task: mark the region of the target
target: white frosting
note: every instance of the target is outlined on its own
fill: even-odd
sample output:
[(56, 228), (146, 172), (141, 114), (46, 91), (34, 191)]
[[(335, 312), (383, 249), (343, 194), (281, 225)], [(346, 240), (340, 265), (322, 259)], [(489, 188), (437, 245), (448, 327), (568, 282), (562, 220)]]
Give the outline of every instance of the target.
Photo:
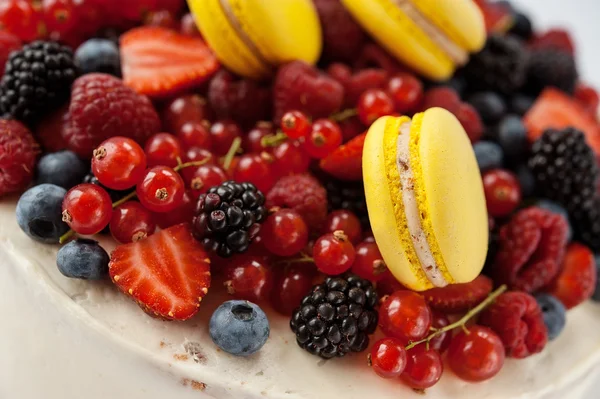
[(430, 282), (437, 287), (442, 287), (448, 284), (438, 266), (436, 262), (426, 237), (419, 215), (419, 211), (414, 188), (414, 174), (411, 166), (409, 146), (410, 142), (410, 130), (411, 122), (407, 122), (400, 125), (397, 143), (397, 158), (396, 162), (401, 182), (402, 199), (407, 220), (407, 224), (414, 248), (422, 269)]
[[(325, 362), (312, 356), (297, 347), (286, 318), (275, 314), (266, 307), (272, 326), (271, 336), (261, 352), (249, 358), (236, 358), (217, 350), (208, 336), (207, 321), (212, 312), (225, 297), (210, 290), (197, 316), (185, 323), (168, 322), (152, 319), (108, 282), (95, 283), (68, 279), (59, 274), (55, 265), (56, 248), (33, 242), (19, 230), (14, 219), (14, 203), (5, 199), (0, 204), (0, 312), (2, 319), (0, 330), (0, 399), (104, 399), (108, 398), (155, 399), (310, 399), (335, 398), (362, 399), (369, 397), (380, 399), (423, 398), (396, 380), (383, 380), (367, 368), (365, 353)], [(498, 376), (487, 383), (471, 384), (461, 381), (447, 371), (438, 385), (428, 391), (427, 399), (465, 398), (470, 399), (584, 399), (595, 397), (593, 384), (600, 375), (600, 342), (597, 337), (600, 326), (600, 306), (588, 303), (569, 313), (567, 328), (558, 340), (550, 344), (543, 353), (525, 360), (508, 360)]]

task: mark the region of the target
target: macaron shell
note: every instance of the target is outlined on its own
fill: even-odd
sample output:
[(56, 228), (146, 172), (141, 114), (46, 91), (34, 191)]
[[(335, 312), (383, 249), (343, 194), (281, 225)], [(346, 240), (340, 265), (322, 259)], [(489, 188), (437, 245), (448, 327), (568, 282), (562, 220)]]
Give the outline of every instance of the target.
[(481, 50), (485, 43), (486, 37), (485, 25), (482, 13), (473, 0), (411, 0), (412, 4), (425, 16), (432, 22), (453, 41), (464, 49), (470, 52), (475, 52)]
[(482, 270), (486, 257), (488, 245), (488, 220), (484, 192), (480, 173), (470, 141), (460, 123), (452, 113), (440, 108), (433, 108), (426, 111), (422, 119), (419, 147), (422, 174), (420, 178), (426, 193), (426, 202), (433, 231), (446, 266), (456, 283), (471, 282)]
[[(407, 228), (398, 228), (396, 211), (403, 212), (402, 200), (398, 193), (392, 195), (386, 170), (386, 162), (385, 151), (391, 149), (386, 147), (385, 136), (397, 137), (400, 125), (411, 120), (406, 117), (383, 117), (373, 123), (366, 137), (363, 152), (363, 170), (365, 193), (372, 230), (380, 251), (388, 268), (397, 280), (410, 289), (422, 291), (433, 287), (425, 275), (414, 252), (411, 239)], [(397, 142), (393, 139), (392, 146)], [(406, 255), (412, 251), (412, 256)], [(391, 165), (394, 169), (396, 165)], [(393, 202), (392, 198), (397, 198)], [(408, 259), (412, 257), (412, 262)]]
[(454, 61), (416, 24), (391, 0), (342, 0), (342, 2), (359, 23), (385, 48), (405, 64), (434, 80), (446, 80), (451, 76), (455, 69)]

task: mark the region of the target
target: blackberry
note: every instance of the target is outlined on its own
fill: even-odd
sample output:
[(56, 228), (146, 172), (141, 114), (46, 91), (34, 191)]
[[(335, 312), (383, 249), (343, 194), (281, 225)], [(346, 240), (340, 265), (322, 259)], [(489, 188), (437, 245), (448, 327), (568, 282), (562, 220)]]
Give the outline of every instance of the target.
[(304, 297), (299, 308), (294, 311), (290, 324), (292, 330), (296, 335), (298, 345), (312, 354), (327, 359), (344, 356), (350, 352), (360, 352), (366, 349), (369, 343), (369, 336), (376, 330), (378, 319), (378, 313), (374, 308), (378, 301), (378, 296), (372, 284), (367, 280), (362, 279), (355, 275), (348, 275), (344, 277), (328, 277), (324, 283), (314, 286), (308, 295)]
[(0, 115), (22, 121), (27, 124), (32, 125), (47, 112), (59, 107), (68, 100), (70, 93), (70, 88), (77, 75), (73, 59), (73, 53), (70, 48), (51, 41), (36, 41), (24, 46), (21, 50), (11, 53), (7, 62), (4, 76), (0, 82)]
[(533, 145), (528, 163), (536, 181), (536, 189), (541, 196), (562, 204), (570, 214), (588, 206), (596, 191), (596, 183), (599, 173), (593, 150), (587, 145), (584, 133), (573, 128), (567, 128), (562, 130), (548, 129), (543, 134)]
[(548, 86), (553, 86), (569, 94), (573, 94), (578, 77), (577, 69), (574, 57), (566, 52), (558, 49), (550, 48), (545, 48), (532, 51), (529, 62), (527, 76), (528, 74), (528, 90), (536, 94)]
[(227, 181), (219, 186), (211, 188), (207, 194), (202, 194), (199, 198), (196, 209), (196, 214), (193, 219), (193, 226), (194, 236), (201, 241), (206, 249), (214, 252), (221, 257), (226, 258), (231, 256), (235, 253), (244, 253), (260, 229), (260, 225), (266, 218), (267, 212), (264, 205), (265, 199), (263, 193), (250, 183), (236, 183), (232, 181)]
[(347, 210), (355, 214), (359, 219), (363, 228), (368, 230), (370, 226), (364, 190), (364, 186), (362, 182), (349, 182), (333, 180), (329, 180), (325, 182), (325, 188), (327, 192), (328, 204), (328, 212), (336, 210)]
[(490, 90), (499, 92), (505, 94), (512, 94), (522, 87), (525, 82), (528, 62), (528, 53), (519, 40), (509, 36), (492, 35), (488, 39), (484, 48), (480, 53), (474, 54), (469, 62), (464, 69), (464, 76), (467, 78), (470, 90)]
[(596, 195), (580, 207), (571, 211), (570, 216), (574, 230), (575, 238), (592, 249), (592, 251), (596, 253), (600, 252), (600, 197)]

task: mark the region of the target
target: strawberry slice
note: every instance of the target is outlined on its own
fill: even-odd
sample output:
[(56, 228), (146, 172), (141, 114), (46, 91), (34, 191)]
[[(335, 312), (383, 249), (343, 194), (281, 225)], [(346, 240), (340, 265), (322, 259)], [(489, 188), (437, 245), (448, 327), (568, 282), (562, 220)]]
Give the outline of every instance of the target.
[(467, 311), (477, 305), (485, 299), (491, 291), (493, 287), (492, 280), (483, 275), (479, 275), (476, 279), (469, 283), (458, 284), (454, 284), (441, 288), (434, 288), (423, 292), (422, 294), (426, 301), (432, 309), (447, 313), (459, 313)]
[(481, 10), (484, 18), (487, 33), (495, 32), (500, 33), (508, 31), (513, 23), (513, 18), (510, 9), (505, 5), (501, 3), (492, 2), (488, 0), (474, 0)]
[(320, 161), (320, 167), (329, 174), (341, 180), (353, 181), (362, 179), (362, 155), (366, 132), (357, 136), (345, 144), (339, 147), (325, 158)]
[(163, 230), (141, 241), (120, 246), (112, 253), (109, 268), (110, 277), (120, 290), (131, 297), (149, 314), (169, 320), (187, 320), (197, 313), (201, 301), (208, 291), (211, 279), (209, 264), (210, 262), (201, 244), (193, 238), (189, 224), (184, 223)]
[(590, 114), (583, 105), (579, 102), (558, 90), (553, 88), (546, 88), (538, 98), (535, 103), (527, 113), (524, 118), (525, 127), (527, 127), (529, 140), (532, 142), (541, 136), (546, 129), (551, 128), (560, 129), (568, 127), (573, 127), (585, 132), (587, 143), (595, 151), (596, 155), (600, 155), (600, 127), (594, 118)]
[(183, 35), (168, 29), (160, 27), (145, 26), (130, 30), (121, 36), (121, 53), (122, 71), (124, 83), (138, 92), (153, 97), (163, 97), (175, 94), (190, 88), (199, 86), (213, 75), (219, 69), (219, 64), (215, 56), (202, 39)]

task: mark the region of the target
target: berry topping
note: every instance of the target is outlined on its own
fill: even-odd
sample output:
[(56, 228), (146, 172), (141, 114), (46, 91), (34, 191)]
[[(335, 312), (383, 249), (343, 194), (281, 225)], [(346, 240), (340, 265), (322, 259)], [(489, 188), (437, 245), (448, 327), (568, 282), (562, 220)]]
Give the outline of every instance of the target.
[(186, 172), (184, 175), (184, 179), (189, 188), (191, 188), (193, 198), (196, 199), (202, 194), (206, 193), (210, 188), (218, 186), (228, 180), (228, 177), (225, 171), (220, 166), (211, 164), (206, 164), (195, 168), (187, 168), (183, 170), (184, 172), (188, 169), (192, 169), (188, 180)]
[(399, 73), (390, 78), (387, 83), (386, 88), (394, 103), (395, 111), (402, 114), (415, 111), (420, 104), (423, 98), (423, 86), (420, 80), (408, 73)]
[(355, 247), (356, 257), (351, 269), (352, 272), (360, 277), (373, 282), (377, 282), (384, 278), (388, 269), (378, 248), (376, 242), (367, 241), (363, 241)]
[(374, 344), (369, 355), (370, 364), (376, 374), (383, 378), (395, 378), (400, 376), (403, 372), (406, 366), (407, 360), (407, 353), (402, 342), (394, 338), (383, 338)]
[(217, 156), (222, 156), (226, 155), (235, 139), (242, 136), (242, 130), (235, 122), (228, 120), (214, 122), (210, 128), (211, 140), (210, 138), (212, 152)]
[(338, 210), (330, 213), (326, 221), (324, 231), (326, 232), (333, 233), (340, 230), (347, 236), (349, 241), (353, 244), (357, 244), (360, 242), (362, 235), (362, 230), (359, 219), (352, 213), (346, 210)]
[(281, 129), (289, 138), (294, 139), (299, 139), (308, 136), (312, 129), (312, 125), (308, 117), (299, 111), (290, 111), (285, 113), (282, 117), (281, 124)]
[(513, 289), (529, 292), (534, 292), (547, 285), (558, 273), (567, 242), (568, 223), (563, 216), (537, 207), (531, 207), (520, 211), (513, 216), (507, 224), (501, 227), (499, 235), (499, 250), (495, 258), (493, 269), (495, 283), (506, 283)]
[(492, 281), (484, 275), (480, 275), (470, 283), (454, 284), (439, 288), (433, 288), (423, 292), (422, 294), (425, 300), (431, 308), (446, 313), (458, 313), (465, 312), (474, 307), (484, 300), (492, 290)]
[(77, 48), (75, 55), (75, 64), (83, 74), (92, 73), (104, 73), (119, 77), (121, 76), (121, 65), (118, 45), (111, 40), (94, 38), (87, 41)]
[(29, 237), (37, 241), (50, 244), (58, 244), (61, 236), (69, 230), (69, 226), (62, 221), (62, 203), (66, 193), (65, 188), (50, 184), (41, 184), (26, 191), (19, 199), (15, 212), (18, 225)]
[(422, 295), (404, 289), (396, 292), (384, 299), (379, 310), (379, 325), (385, 334), (400, 339), (402, 342), (407, 343), (420, 340), (429, 334), (430, 330), (432, 315), (431, 311)]
[(194, 236), (201, 241), (206, 249), (214, 252), (221, 257), (226, 258), (231, 256), (235, 253), (242, 253), (246, 251), (249, 245), (259, 232), (260, 224), (266, 219), (266, 210), (264, 206), (264, 195), (252, 183), (236, 183), (231, 180), (216, 187), (212, 187), (207, 194), (202, 194), (199, 198), (193, 223)]
[(154, 97), (162, 97), (178, 93), (186, 89), (196, 87), (206, 81), (219, 67), (217, 59), (202, 39), (179, 34), (169, 29), (158, 27), (141, 27), (130, 30), (120, 37), (123, 77), (125, 84), (141, 94), (145, 94)]
[(156, 166), (146, 170), (142, 175), (136, 188), (137, 196), (143, 206), (152, 211), (161, 213), (173, 211), (182, 204), (183, 196), (185, 189), (185, 184), (182, 178), (174, 169), (164, 166)]
[(376, 291), (370, 282), (361, 279), (353, 275), (345, 277), (328, 277), (324, 283), (314, 286), (310, 292), (304, 298), (300, 307), (295, 310), (291, 319), (290, 326), (296, 337), (298, 345), (312, 354), (327, 359), (344, 356), (350, 352), (362, 352), (368, 347), (369, 337), (376, 329), (378, 316), (374, 308), (378, 300)]
[(298, 212), (302, 217), (310, 229), (314, 229), (318, 230), (325, 222), (327, 217), (327, 198), (325, 189), (318, 180), (307, 174), (303, 175), (295, 175), (283, 177), (277, 181), (267, 196), (267, 207), (270, 208), (276, 206), (286, 208), (290, 208)]
[(394, 104), (392, 99), (385, 91), (378, 89), (369, 89), (362, 94), (358, 100), (357, 109), (360, 120), (364, 125), (369, 126), (380, 117), (392, 114), (394, 110)]
[(269, 192), (275, 183), (275, 178), (273, 169), (271, 165), (272, 158), (266, 153), (262, 153), (260, 154), (246, 154), (241, 156), (238, 160), (233, 170), (233, 180), (240, 182), (248, 182), (254, 184), (261, 192)]
[(497, 144), (491, 141), (480, 141), (474, 144), (473, 148), (480, 171), (484, 172), (491, 169), (501, 168), (503, 164), (504, 160), (504, 155), (501, 147)]
[(362, 180), (362, 155), (366, 133), (364, 133), (357, 136), (345, 144), (339, 147), (320, 161), (320, 167), (326, 172), (337, 179), (346, 180)]
[(475, 382), (485, 381), (493, 377), (500, 371), (504, 364), (505, 356), (505, 350), (502, 342), (496, 333), (488, 328), (476, 325), (468, 328), (468, 333), (462, 330), (453, 338), (448, 351), (448, 364), (450, 368), (458, 377), (466, 381)]
[(539, 294), (535, 297), (542, 312), (544, 322), (548, 332), (548, 338), (550, 341), (555, 339), (560, 335), (566, 324), (566, 309), (562, 302), (551, 294)]
[(273, 288), (273, 273), (270, 265), (264, 258), (258, 257), (249, 257), (242, 254), (241, 258), (233, 258), (231, 264), (226, 270), (226, 280), (224, 284), (228, 293), (236, 298), (256, 302), (260, 302), (268, 300)]
[(196, 94), (187, 94), (175, 98), (166, 104), (162, 111), (161, 116), (165, 130), (174, 134), (179, 132), (184, 124), (191, 123), (200, 123), (206, 120), (210, 119), (210, 111), (206, 100), (202, 97)]
[(247, 301), (235, 300), (225, 302), (217, 308), (211, 317), (209, 324), (209, 332), (213, 341), (221, 350), (232, 355), (239, 356), (249, 356), (259, 351), (267, 341), (270, 333), (270, 327), (267, 317), (261, 308), (253, 303)]
[(110, 258), (107, 252), (101, 247), (97, 241), (86, 239), (78, 239), (68, 243), (59, 249), (57, 256), (57, 265), (60, 272), (66, 277), (90, 280), (100, 280), (104, 278), (108, 275), (108, 266)]
[(355, 250), (353, 245), (343, 231), (338, 230), (332, 233), (326, 234), (322, 236), (314, 243), (313, 250), (313, 256), (315, 264), (320, 271), (328, 275), (337, 275), (348, 271), (354, 262), (355, 258)]
[(433, 349), (427, 349), (424, 344), (413, 348), (407, 351), (407, 360), (405, 369), (401, 376), (401, 380), (411, 388), (417, 390), (423, 390), (434, 386), (441, 378), (443, 371), (443, 362), (439, 353)]
[(295, 211), (288, 209), (281, 209), (270, 215), (263, 224), (261, 233), (266, 249), (273, 254), (280, 256), (291, 256), (295, 255), (305, 248), (308, 242), (308, 227), (300, 215)]
[(555, 87), (569, 94), (574, 92), (576, 83), (578, 78), (578, 73), (573, 55), (557, 49), (547, 48), (549, 49), (532, 50), (528, 68), (528, 78), (527, 83), (533, 91), (539, 92), (546, 87), (550, 86)]
[(314, 271), (305, 265), (301, 265), (295, 266), (294, 265), (284, 268), (278, 268), (275, 272), (275, 280), (271, 294), (271, 303), (275, 310), (281, 314), (289, 317), (292, 313), (300, 304), (305, 294), (312, 288), (312, 279)]
[(491, 217), (504, 217), (509, 215), (514, 211), (521, 201), (521, 190), (517, 178), (511, 173), (507, 171), (499, 169), (495, 169), (487, 172), (483, 175), (483, 184), (488, 213)]
[[(21, 47), (21, 43), (20, 39), (16, 36), (7, 31), (3, 30), (4, 31), (0, 31), (0, 77), (4, 74), (6, 62), (8, 59), (11, 52), (17, 50)], [(0, 21), (0, 26), (2, 23)]]
[(101, 184), (111, 189), (118, 190), (123, 190), (131, 188), (141, 181), (143, 175), (146, 168), (146, 156), (143, 149), (133, 140), (125, 137), (115, 136), (101, 143), (93, 152), (92, 163), (92, 171)]
[(513, 163), (522, 161), (525, 155), (527, 154), (529, 147), (527, 136), (527, 130), (519, 116), (513, 115), (508, 115), (502, 119), (498, 126), (497, 139), (503, 150), (507, 160), (513, 162)]
[(492, 125), (500, 121), (503, 116), (505, 115), (507, 106), (502, 96), (495, 92), (491, 91), (484, 91), (480, 92), (477, 92), (468, 97), (468, 103), (472, 105), (481, 117), (482, 121), (489, 125)]
[(44, 151), (49, 152), (57, 152), (66, 149), (67, 145), (64, 137), (69, 134), (65, 132), (70, 128), (70, 116), (68, 112), (69, 104), (66, 104), (57, 110), (50, 113), (44, 117), (36, 127), (36, 138)]
[(66, 223), (76, 232), (83, 235), (90, 235), (98, 233), (108, 225), (112, 216), (112, 201), (106, 190), (99, 186), (94, 184), (81, 184), (69, 190), (64, 198), (62, 208), (62, 220)]
[[(437, 351), (442, 354), (447, 350), (453, 338), (452, 331), (445, 331), (438, 334), (429, 341), (429, 347)], [(431, 328), (439, 330), (450, 325), (450, 321), (445, 314), (435, 310), (432, 310), (432, 319)]]
[(593, 295), (596, 286), (597, 276), (597, 271), (594, 256), (590, 249), (578, 243), (573, 243), (567, 249), (562, 265), (561, 270), (557, 276), (546, 289), (563, 303), (567, 309), (573, 308), (588, 299)]
[(159, 131), (160, 127), (160, 121), (156, 112), (147, 97), (139, 95), (129, 88), (123, 85), (122, 81), (110, 75), (93, 73), (85, 75), (76, 80), (73, 85), (69, 110), (71, 126), (65, 133), (65, 138), (69, 149), (83, 157), (90, 157), (94, 149), (101, 143), (116, 133), (132, 139), (141, 144), (145, 142), (147, 138)]
[(119, 246), (112, 253), (109, 268), (111, 279), (120, 290), (133, 299), (148, 313), (169, 320), (187, 320), (197, 313), (201, 301), (208, 291), (211, 279), (208, 259), (200, 244), (193, 238), (188, 224), (180, 224), (158, 232), (144, 240)]
[(492, 329), (500, 338), (506, 350), (507, 357), (524, 358), (542, 351), (548, 341), (547, 330), (543, 318), (542, 312), (536, 300), (531, 295), (521, 292), (508, 292), (501, 295), (480, 316), (479, 323)]
[[(363, 229), (368, 229), (369, 225), (369, 221), (366, 203), (364, 188), (362, 180), (354, 182), (338, 181), (339, 180), (328, 179), (325, 185), (327, 192), (327, 198), (330, 211), (343, 209), (351, 212), (360, 219)], [(364, 135), (362, 139), (364, 142)]]
[(178, 166), (179, 161), (183, 158), (181, 145), (178, 138), (168, 133), (158, 133), (148, 139), (145, 145), (144, 150), (147, 160), (147, 164), (149, 167), (162, 165), (172, 167)]
[(144, 239), (153, 234), (156, 228), (152, 213), (142, 206), (139, 202), (133, 201), (128, 201), (114, 208), (110, 224), (110, 231), (115, 240), (123, 244), (134, 242)]
[(32, 180), (35, 167), (36, 158), (39, 151), (38, 145), (29, 130), (18, 121), (0, 119), (0, 196), (11, 193), (20, 191), (26, 188)]
[(341, 130), (337, 123), (328, 119), (318, 119), (313, 123), (311, 131), (306, 137), (304, 148), (307, 154), (313, 158), (320, 159), (325, 158), (334, 151), (341, 145), (343, 138)]
[(68, 190), (83, 181), (89, 170), (88, 164), (82, 160), (74, 153), (65, 149), (64, 151), (49, 153), (41, 157), (37, 165), (35, 184), (41, 184), (45, 183), (52, 184), (62, 187)]

